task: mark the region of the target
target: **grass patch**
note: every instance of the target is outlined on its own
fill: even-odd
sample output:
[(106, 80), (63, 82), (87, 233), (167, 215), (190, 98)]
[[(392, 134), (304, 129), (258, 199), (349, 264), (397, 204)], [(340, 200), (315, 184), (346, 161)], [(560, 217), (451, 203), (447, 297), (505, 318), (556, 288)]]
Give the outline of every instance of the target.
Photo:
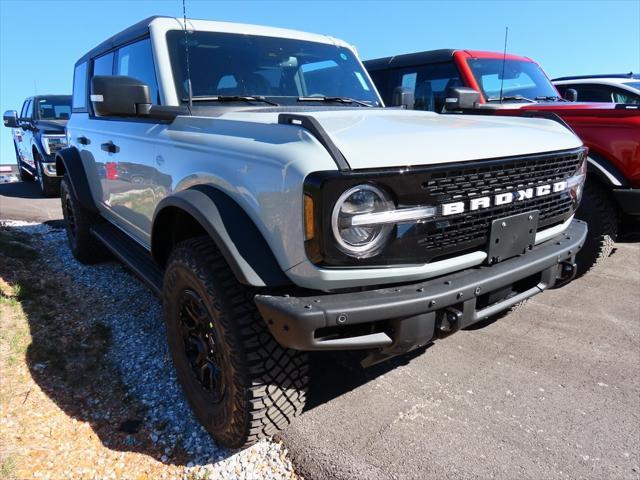
[(0, 469), (0, 478), (4, 480), (12, 479), (14, 478), (15, 464), (15, 460), (13, 456), (9, 456), (1, 460)]

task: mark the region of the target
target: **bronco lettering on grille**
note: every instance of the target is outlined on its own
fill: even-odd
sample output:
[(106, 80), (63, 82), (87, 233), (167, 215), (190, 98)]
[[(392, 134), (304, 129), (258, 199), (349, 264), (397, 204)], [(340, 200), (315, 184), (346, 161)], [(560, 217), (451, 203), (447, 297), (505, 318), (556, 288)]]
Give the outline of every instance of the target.
[(495, 206), (505, 205), (510, 203), (524, 200), (564, 191), (567, 187), (567, 181), (560, 181), (552, 184), (541, 185), (510, 192), (500, 193), (493, 196), (473, 197), (468, 201), (468, 205), (463, 201), (442, 204), (442, 215), (445, 216), (463, 213), (467, 210), (472, 211), (488, 208)]

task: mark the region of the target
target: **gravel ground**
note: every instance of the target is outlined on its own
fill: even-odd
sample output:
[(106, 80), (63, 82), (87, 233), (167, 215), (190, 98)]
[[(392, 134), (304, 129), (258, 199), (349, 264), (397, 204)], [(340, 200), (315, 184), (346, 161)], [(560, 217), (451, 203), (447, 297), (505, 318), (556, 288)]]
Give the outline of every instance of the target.
[(166, 343), (160, 303), (142, 284), (118, 263), (113, 261), (91, 266), (82, 265), (73, 258), (67, 245), (65, 231), (44, 225), (15, 221), (2, 221), (2, 225), (33, 235), (41, 247), (57, 254), (42, 258), (47, 270), (64, 275), (71, 279), (79, 294), (86, 296), (86, 306), (98, 304), (108, 307), (94, 310), (109, 312), (96, 318), (91, 309), (86, 312), (90, 320), (102, 322), (110, 327), (113, 341), (107, 357), (118, 368), (131, 396), (146, 407), (144, 422), (150, 431), (150, 441), (164, 449), (165, 454), (161, 458), (162, 463), (171, 463), (173, 453), (179, 451), (187, 454), (182, 478), (194, 479), (213, 478), (266, 479), (297, 478), (284, 448), (279, 442), (263, 441), (244, 451), (236, 452), (217, 446), (193, 416), (177, 382)]

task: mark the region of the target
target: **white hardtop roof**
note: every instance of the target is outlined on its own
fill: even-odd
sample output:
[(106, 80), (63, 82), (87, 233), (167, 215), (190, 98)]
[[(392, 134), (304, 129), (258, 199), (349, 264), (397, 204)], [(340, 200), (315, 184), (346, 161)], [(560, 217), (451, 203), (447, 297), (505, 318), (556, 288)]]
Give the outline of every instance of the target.
[[(353, 46), (341, 40), (325, 35), (309, 33), (295, 30), (249, 24), (193, 19), (186, 18), (187, 30), (242, 34), (294, 39), (335, 45), (348, 48), (353, 49)], [(162, 17), (156, 17), (149, 24), (151, 32), (157, 28), (161, 30), (180, 30), (184, 29), (184, 22), (182, 18)]]

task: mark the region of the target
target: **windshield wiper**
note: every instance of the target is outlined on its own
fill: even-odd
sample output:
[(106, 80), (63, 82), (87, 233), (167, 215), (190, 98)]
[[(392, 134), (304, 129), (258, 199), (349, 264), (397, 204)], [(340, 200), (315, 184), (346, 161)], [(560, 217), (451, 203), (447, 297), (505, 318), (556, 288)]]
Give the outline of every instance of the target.
[(536, 99), (535, 100), (554, 101), (565, 101), (565, 100), (558, 96), (538, 96), (534, 98)]
[(488, 102), (499, 101), (519, 100), (523, 100), (532, 103), (536, 103), (535, 100), (530, 99), (522, 96), (520, 95), (514, 95), (512, 96), (492, 97), (487, 99)]
[(357, 100), (348, 97), (326, 96), (321, 96), (315, 97), (298, 97), (297, 101), (300, 102), (310, 101), (321, 102), (331, 102), (347, 104), (356, 104), (362, 106), (369, 107), (373, 107), (373, 105)]
[[(192, 99), (193, 102), (231, 102), (235, 101), (256, 102), (260, 102), (275, 106), (279, 106), (279, 104), (266, 99), (264, 96), (254, 96), (250, 95), (246, 96), (234, 95), (220, 95), (218, 96), (193, 96)], [(188, 102), (190, 100), (187, 98), (183, 98), (182, 101)]]

